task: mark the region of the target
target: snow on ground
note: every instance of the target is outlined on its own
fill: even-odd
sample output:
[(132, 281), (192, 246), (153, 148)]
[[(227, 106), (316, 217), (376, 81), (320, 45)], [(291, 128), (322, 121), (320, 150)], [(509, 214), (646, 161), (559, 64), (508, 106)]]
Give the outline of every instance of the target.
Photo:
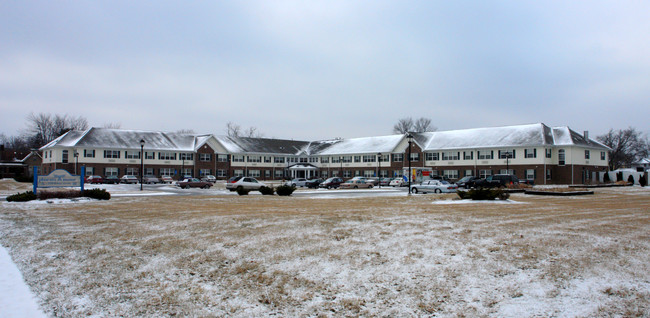
[(24, 281), (21, 273), (11, 259), (6, 249), (0, 245), (0, 316), (4, 318), (31, 318), (46, 317), (44, 313), (39, 309), (34, 296)]

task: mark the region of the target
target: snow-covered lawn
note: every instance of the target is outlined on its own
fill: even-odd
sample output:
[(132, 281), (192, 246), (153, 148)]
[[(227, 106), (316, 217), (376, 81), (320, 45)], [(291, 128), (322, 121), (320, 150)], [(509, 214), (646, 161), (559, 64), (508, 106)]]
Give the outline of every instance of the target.
[(64, 317), (153, 316), (227, 316), (242, 317), (265, 316), (495, 316), (504, 317), (647, 316), (650, 311), (650, 189), (633, 187), (595, 190), (594, 196), (568, 197), (537, 197), (515, 194), (505, 203), (453, 202), (454, 195), (375, 196), (333, 199), (314, 196), (279, 197), (222, 195), (190, 196), (138, 196), (116, 197), (111, 200), (43, 203), (0, 203), (0, 243), (5, 246), (47, 315)]

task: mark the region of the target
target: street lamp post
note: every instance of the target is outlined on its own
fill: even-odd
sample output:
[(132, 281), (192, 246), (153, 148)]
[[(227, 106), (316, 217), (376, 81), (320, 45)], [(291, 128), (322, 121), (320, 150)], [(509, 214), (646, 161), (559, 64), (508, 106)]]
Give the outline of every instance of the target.
[(378, 187), (381, 188), (381, 182), (380, 171), (381, 153), (378, 153), (377, 156), (377, 163), (378, 161), (377, 169), (377, 173)]
[(341, 155), (339, 158), (340, 166), (341, 166), (340, 170), (340, 174), (339, 178), (343, 178), (343, 167), (342, 169), (343, 165), (343, 158)]
[(506, 159), (506, 173), (509, 174), (510, 174), (509, 169), (509, 158), (511, 158), (512, 154), (512, 153), (508, 151), (505, 153)]
[(144, 161), (143, 163), (144, 155), (143, 148), (145, 144), (145, 140), (141, 138), (140, 142), (141, 148), (140, 156), (141, 158), (140, 181), (141, 187), (140, 185), (140, 190), (143, 191), (143, 183), (144, 165)]
[(78, 159), (79, 154), (76, 149), (75, 149), (73, 153), (73, 155), (75, 159), (75, 175), (77, 175), (77, 171)]
[(413, 139), (413, 135), (409, 133), (406, 137), (408, 141), (409, 152), (408, 159), (408, 164), (409, 168), (408, 175), (408, 194), (406, 195), (410, 196), (411, 194), (411, 181), (412, 177), (411, 168), (411, 148)]

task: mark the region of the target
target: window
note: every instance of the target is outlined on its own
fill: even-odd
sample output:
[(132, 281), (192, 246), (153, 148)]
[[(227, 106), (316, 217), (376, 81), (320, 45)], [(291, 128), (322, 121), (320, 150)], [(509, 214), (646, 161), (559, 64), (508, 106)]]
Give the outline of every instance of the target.
[(515, 173), (514, 169), (501, 169), (499, 172), (499, 174), (505, 174), (514, 175)]
[(217, 172), (217, 177), (227, 177), (227, 170), (223, 169), (218, 169)]
[(244, 176), (244, 170), (243, 170), (238, 169), (233, 171), (234, 176), (237, 177)]
[(138, 176), (139, 174), (139, 168), (127, 167), (125, 170), (125, 174), (127, 175), (131, 175)]
[(143, 159), (154, 160), (155, 158), (155, 152), (145, 152), (145, 158)]
[(351, 172), (350, 170), (347, 170), (343, 171), (343, 177), (346, 178), (350, 178), (351, 176)]
[(172, 152), (159, 152), (158, 155), (158, 159), (161, 160), (176, 160), (176, 153)]
[(459, 175), (459, 171), (457, 170), (443, 170), (443, 176), (449, 179), (458, 179)]
[(317, 157), (309, 157), (309, 162), (312, 163), (317, 163), (319, 158)]
[(381, 162), (389, 162), (390, 160), (390, 155), (386, 154), (384, 155), (379, 156), (380, 163)]
[(204, 177), (202, 176), (211, 175), (211, 169), (200, 169), (199, 172), (199, 176)]
[(332, 170), (332, 177), (339, 177), (340, 175), (339, 171), (338, 170), (334, 170), (333, 172)]
[(120, 151), (108, 150), (104, 150), (104, 158), (108, 158), (119, 159), (120, 157)]
[(342, 159), (343, 163), (348, 163), (352, 162), (352, 156), (343, 156)]
[(84, 157), (87, 158), (94, 158), (95, 156), (95, 150), (92, 150), (84, 149)]
[(95, 174), (94, 171), (94, 167), (86, 167), (86, 176), (94, 175)]
[(526, 172), (526, 176), (525, 174), (526, 179), (531, 180), (535, 180), (536, 174), (536, 170), (534, 169), (527, 169)]
[(217, 161), (220, 162), (228, 162), (228, 155), (224, 154), (218, 154), (217, 157)]
[(193, 160), (193, 153), (180, 153), (179, 156), (179, 160)]
[(48, 151), (44, 152), (44, 158), (47, 159), (48, 157), (48, 152), (46, 152)]
[(590, 150), (585, 150), (585, 159), (588, 159), (586, 160), (590, 159)]
[(515, 154), (515, 150), (509, 151), (511, 150), (499, 150), (498, 155), (500, 160), (501, 159), (512, 159), (516, 157)]
[(328, 178), (329, 176), (328, 171), (324, 171), (321, 173), (321, 177), (324, 178)]
[(471, 160), (475, 159), (473, 157), (473, 151), (465, 152), (464, 150), (463, 155), (463, 159), (466, 160)]
[(473, 176), (473, 171), (471, 170), (466, 170), (465, 169), (464, 176)]
[(264, 163), (271, 163), (272, 161), (272, 157), (270, 156), (264, 156)]
[(565, 151), (564, 149), (560, 149), (559, 151), (558, 149), (558, 163), (560, 166), (564, 166), (565, 164)]
[(265, 173), (264, 174), (267, 179), (271, 177), (271, 171), (269, 170), (264, 170)]
[(62, 163), (68, 163), (68, 150), (63, 150), (62, 153)]
[(600, 159), (602, 160), (606, 160), (606, 152), (602, 151), (604, 152), (600, 152)]
[(359, 170), (355, 170), (354, 176), (356, 177), (357, 176), (361, 176), (361, 171)]
[(411, 153), (410, 156), (410, 161), (419, 161), (420, 159), (419, 153)]
[(247, 161), (249, 162), (256, 163), (260, 163), (262, 161), (262, 157), (260, 156), (247, 156)]
[(546, 180), (551, 180), (552, 174), (551, 169), (546, 169)]
[(536, 158), (536, 148), (532, 148), (534, 149), (524, 149), (524, 157), (527, 158)]
[(192, 176), (194, 175), (192, 169), (193, 168), (183, 168), (182, 172), (182, 176)]
[(300, 157), (299, 160), (300, 163), (306, 163), (308, 162), (308, 158), (304, 157)]
[(155, 175), (154, 170), (154, 168), (145, 168), (144, 171), (144, 175), (148, 176), (152, 176)]
[(477, 151), (477, 155), (478, 159), (482, 160), (486, 160), (493, 159), (493, 151)]
[(354, 156), (354, 162), (356, 163), (361, 162), (361, 156)]
[(204, 162), (210, 162), (212, 159), (212, 154), (208, 153), (200, 153), (199, 156), (199, 161)]
[(402, 177), (403, 175), (403, 170), (394, 170), (393, 173), (394, 176), (397, 177)]
[(435, 152), (436, 153), (431, 153), (427, 152), (426, 154), (425, 152), (425, 159), (428, 161), (435, 161), (439, 160), (439, 153)]
[(383, 178), (387, 178), (388, 176), (388, 170), (380, 170), (380, 177)]
[[(232, 155), (232, 161), (235, 162), (244, 162), (244, 156), (242, 155)], [(243, 174), (241, 175), (236, 175), (239, 176), (243, 176)]]
[(329, 163), (329, 157), (321, 157), (320, 160), (321, 163)]
[(398, 153), (400, 154), (393, 154), (393, 162), (400, 162), (404, 161), (404, 154)]
[(546, 158), (552, 158), (552, 149), (547, 149), (545, 150), (546, 154)]
[(140, 152), (138, 151), (125, 151), (125, 158), (128, 159), (140, 159)]
[(491, 170), (481, 169), (483, 170), (479, 170), (479, 177), (482, 178), (486, 178), (488, 176), (492, 175), (492, 171)]
[(105, 169), (105, 175), (106, 177), (111, 176), (118, 177), (119, 172), (119, 168), (115, 167), (108, 167), (106, 168)]
[(170, 168), (160, 168), (160, 175), (163, 176), (170, 176), (170, 177), (174, 175), (174, 169)]
[(340, 163), (341, 159), (341, 157), (331, 157), (331, 162), (334, 163)]
[(276, 170), (275, 173), (275, 178), (277, 179), (281, 179), (283, 176), (283, 171), (281, 170)]
[(455, 160), (459, 160), (460, 154), (459, 152), (451, 151), (447, 152), (443, 152), (442, 155), (442, 160), (450, 160), (448, 161)]
[(285, 157), (274, 157), (274, 163), (285, 163)]
[(261, 175), (260, 170), (249, 170), (248, 172), (248, 176), (250, 177), (259, 178)]
[(375, 162), (377, 157), (376, 155), (364, 155), (363, 158), (363, 162)]
[(375, 170), (364, 170), (363, 176), (367, 178), (372, 177), (376, 176), (375, 175)]

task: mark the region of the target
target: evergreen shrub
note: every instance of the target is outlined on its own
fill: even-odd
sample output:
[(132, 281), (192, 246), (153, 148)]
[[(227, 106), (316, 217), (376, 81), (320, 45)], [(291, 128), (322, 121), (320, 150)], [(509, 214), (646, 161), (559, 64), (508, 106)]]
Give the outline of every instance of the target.
[(236, 191), (240, 196), (243, 195), (249, 195), (247, 194), (251, 191), (248, 189), (246, 189), (242, 187), (238, 187)]
[(272, 187), (262, 186), (259, 190), (262, 195), (274, 195), (275, 191)]
[(629, 176), (627, 181), (632, 184), (634, 184), (634, 177), (631, 175)]
[(110, 200), (111, 196), (109, 192), (108, 192), (104, 189), (94, 188), (96, 189), (85, 190), (83, 196), (94, 199), (103, 200)]
[(497, 189), (477, 188), (478, 189), (473, 189), (466, 191), (457, 191), (458, 196), (462, 199), (483, 200), (494, 200), (497, 198), (501, 200), (506, 200), (509, 198), (510, 194), (506, 192), (501, 189)]
[(296, 188), (288, 185), (281, 185), (276, 188), (276, 193), (281, 196), (289, 196), (294, 192)]
[(642, 187), (648, 186), (647, 185), (647, 179), (645, 174), (643, 175), (641, 175), (640, 179), (639, 177), (639, 182)]
[(38, 199), (37, 198), (37, 197), (32, 191), (28, 191), (26, 192), (20, 193), (6, 197), (6, 201), (13, 202), (25, 202)]

